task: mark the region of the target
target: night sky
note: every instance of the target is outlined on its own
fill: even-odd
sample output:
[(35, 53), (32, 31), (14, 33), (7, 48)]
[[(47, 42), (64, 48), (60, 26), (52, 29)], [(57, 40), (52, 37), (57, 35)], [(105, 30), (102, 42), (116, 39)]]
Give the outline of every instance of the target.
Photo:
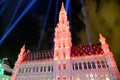
[[(40, 39), (41, 33), (44, 32), (43, 36), (41, 39), (40, 49), (38, 50), (44, 50), (53, 49), (54, 45), (53, 38), (54, 40), (54, 28), (55, 28), (58, 21), (58, 16), (62, 1), (66, 4), (66, 0), (58, 0), (57, 6), (56, 7), (56, 2), (57, 0), (36, 0), (35, 4), (29, 10), (18, 23), (15, 27), (0, 45), (0, 58), (6, 57), (10, 59), (12, 62), (14, 64), (20, 51), (20, 48), (25, 44), (27, 49), (29, 49), (32, 51), (37, 51), (37, 49)], [(90, 39), (91, 44), (98, 43), (99, 43), (98, 39), (99, 37), (99, 33), (102, 33), (103, 35), (106, 39), (106, 41), (109, 45), (110, 49), (113, 53), (116, 62), (119, 69), (120, 70), (120, 21), (120, 1), (118, 0), (84, 0), (84, 4), (86, 19), (88, 27), (88, 31)], [(70, 27), (72, 39), (73, 46), (81, 45), (85, 45), (88, 44), (88, 40), (86, 34), (86, 30), (84, 22), (84, 19), (81, 8), (82, 10), (81, 1), (79, 0), (71, 0), (69, 6), (67, 15), (70, 22)], [(0, 0), (0, 10), (4, 9), (2, 12), (0, 11), (0, 40), (6, 32), (11, 28), (10, 23), (11, 22), (11, 25), (15, 22), (20, 15), (25, 9), (25, 7), (29, 5), (29, 3), (33, 0), (15, 0), (17, 1), (11, 0)], [(48, 6), (50, 2), (51, 1), (52, 1), (49, 11), (48, 16), (47, 20), (46, 17), (48, 10)], [(18, 5), (20, 5), (17, 10), (15, 16), (14, 13)], [(46, 19), (46, 24), (43, 30), (43, 28), (42, 28), (44, 24), (44, 23)], [(12, 23), (11, 20), (11, 18), (12, 19)]]

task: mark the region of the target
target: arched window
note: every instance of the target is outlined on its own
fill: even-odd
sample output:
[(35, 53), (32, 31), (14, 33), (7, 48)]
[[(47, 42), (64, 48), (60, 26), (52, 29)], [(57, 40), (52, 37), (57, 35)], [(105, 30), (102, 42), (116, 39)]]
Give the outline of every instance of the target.
[(91, 69), (91, 64), (92, 63), (88, 62), (88, 68)]
[(95, 61), (94, 63), (92, 60), (92, 65), (93, 69), (96, 69)]
[(82, 70), (82, 63), (79, 63), (79, 69)]
[(106, 68), (105, 63), (104, 61), (101, 61), (102, 67), (105, 68)]
[(97, 62), (98, 68), (101, 68), (100, 62), (98, 60)]
[(86, 62), (83, 62), (84, 68), (84, 69), (88, 69), (87, 68)]
[(75, 70), (78, 70), (78, 65), (79, 64), (75, 63)]

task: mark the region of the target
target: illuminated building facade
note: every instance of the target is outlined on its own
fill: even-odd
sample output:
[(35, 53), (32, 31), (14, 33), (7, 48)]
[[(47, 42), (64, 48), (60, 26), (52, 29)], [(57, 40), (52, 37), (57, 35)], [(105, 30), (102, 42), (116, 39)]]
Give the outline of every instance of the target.
[(118, 69), (114, 60), (112, 52), (110, 52), (108, 44), (105, 42), (105, 38), (100, 34), (99, 36), (100, 36), (99, 40), (101, 44), (95, 44), (79, 46), (72, 46), (70, 29), (69, 24), (69, 22), (67, 18), (66, 12), (64, 8), (63, 3), (61, 9), (59, 16), (59, 21), (55, 29), (54, 48), (54, 50), (50, 50), (38, 52), (31, 52), (30, 50), (26, 50), (25, 48), (25, 44), (21, 49), (20, 53), (18, 56), (18, 60), (16, 61), (14, 69), (11, 80), (120, 80), (120, 75)]
[(10, 80), (10, 79), (12, 72), (13, 69), (11, 67), (12, 64), (10, 62), (8, 58), (2, 58), (4, 59), (0, 60), (0, 80)]

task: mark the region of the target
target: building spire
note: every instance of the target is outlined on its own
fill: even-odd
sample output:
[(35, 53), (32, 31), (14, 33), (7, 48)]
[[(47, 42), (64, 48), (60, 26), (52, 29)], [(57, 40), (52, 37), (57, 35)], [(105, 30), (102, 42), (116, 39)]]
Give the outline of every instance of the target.
[(61, 8), (59, 15), (59, 23), (58, 21), (56, 28), (55, 29), (55, 33), (54, 44), (55, 42), (54, 48), (55, 52), (54, 56), (56, 59), (55, 55), (55, 53), (57, 57), (60, 53), (61, 52), (56, 50), (64, 49), (64, 50), (63, 52), (66, 53), (67, 56), (64, 56), (65, 54), (61, 56), (58, 57), (64, 58), (63, 57), (63, 56), (67, 58), (68, 57), (70, 57), (70, 52), (69, 51), (71, 50), (65, 50), (65, 49), (70, 49), (72, 45), (71, 38), (70, 28), (68, 18), (67, 20), (67, 16), (64, 6), (63, 2)]

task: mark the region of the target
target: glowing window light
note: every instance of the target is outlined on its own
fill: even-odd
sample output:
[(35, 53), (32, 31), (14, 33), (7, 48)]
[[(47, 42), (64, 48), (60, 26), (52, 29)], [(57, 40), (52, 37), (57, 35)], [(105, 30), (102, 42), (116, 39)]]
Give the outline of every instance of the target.
[(81, 80), (79, 78), (76, 80)]
[(90, 73), (90, 77), (93, 77), (93, 75), (94, 74)]
[(110, 80), (107, 76), (106, 79), (106, 80)]

